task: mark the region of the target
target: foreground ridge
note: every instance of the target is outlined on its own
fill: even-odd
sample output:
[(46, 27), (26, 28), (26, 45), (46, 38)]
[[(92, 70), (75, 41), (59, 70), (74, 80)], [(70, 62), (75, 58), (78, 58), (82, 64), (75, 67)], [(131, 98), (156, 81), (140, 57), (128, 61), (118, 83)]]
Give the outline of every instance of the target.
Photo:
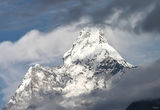
[[(9, 101), (2, 110), (34, 110), (39, 107), (40, 103), (60, 96), (61, 100), (56, 101), (57, 104), (66, 108), (79, 106), (86, 101), (82, 100), (75, 99), (79, 102), (76, 104), (73, 100), (67, 100), (70, 98), (77, 97), (81, 95), (88, 94), (92, 93), (92, 91), (99, 90), (109, 90), (112, 85), (112, 81), (118, 78), (121, 78), (121, 76), (126, 70), (134, 67), (134, 66), (125, 61), (120, 55), (113, 47), (109, 45), (107, 40), (105, 39), (103, 31), (101, 29), (93, 28), (84, 28), (80, 33), (77, 39), (73, 44), (72, 48), (67, 51), (63, 56), (64, 64), (58, 67), (54, 68), (43, 67), (37, 64), (29, 69), (22, 82), (14, 94)], [(68, 102), (72, 101), (74, 102)]]

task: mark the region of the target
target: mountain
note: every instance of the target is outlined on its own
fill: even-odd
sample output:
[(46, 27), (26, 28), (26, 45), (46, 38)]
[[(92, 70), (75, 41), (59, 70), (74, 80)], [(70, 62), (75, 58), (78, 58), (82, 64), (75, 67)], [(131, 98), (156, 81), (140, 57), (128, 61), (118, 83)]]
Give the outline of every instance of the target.
[(153, 99), (155, 100), (151, 99), (153, 100), (147, 100), (137, 101), (132, 103), (128, 106), (126, 110), (160, 110), (160, 99)]
[[(47, 101), (51, 102), (50, 99), (54, 99), (55, 97), (59, 97), (55, 102), (60, 106), (69, 108), (70, 107), (78, 106), (85, 103), (85, 100), (79, 100), (75, 98), (85, 94), (89, 94), (96, 90), (107, 90), (112, 87), (112, 82), (115, 79), (119, 79), (126, 70), (134, 67), (123, 59), (120, 55), (108, 42), (105, 38), (103, 33), (100, 29), (94, 28), (86, 28), (81, 31), (79, 36), (73, 44), (72, 48), (65, 53), (63, 57), (64, 64), (55, 68), (43, 67), (38, 64), (30, 68), (26, 74), (22, 82), (19, 86), (15, 93), (8, 102), (2, 110), (37, 110), (38, 106)], [(79, 103), (72, 102), (74, 97)]]

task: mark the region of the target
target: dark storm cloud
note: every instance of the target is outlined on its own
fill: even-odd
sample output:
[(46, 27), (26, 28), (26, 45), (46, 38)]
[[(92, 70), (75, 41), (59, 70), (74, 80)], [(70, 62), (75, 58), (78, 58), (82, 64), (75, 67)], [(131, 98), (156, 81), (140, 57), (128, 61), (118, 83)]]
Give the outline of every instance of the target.
[[(110, 25), (114, 27), (118, 27), (118, 25), (121, 20), (125, 20), (128, 21), (131, 15), (141, 12), (142, 12), (146, 13), (145, 17), (138, 20), (140, 20), (138, 24), (133, 29), (133, 30), (138, 31), (143, 31), (150, 32), (155, 31), (160, 32), (160, 20), (159, 22), (160, 16), (160, 1), (158, 0), (112, 0), (107, 4), (103, 5), (103, 6), (93, 12), (91, 12), (87, 15), (90, 15), (93, 25), (94, 24)], [(117, 10), (122, 10), (122, 12), (116, 21), (113, 22), (115, 23), (109, 24), (105, 24), (104, 21), (108, 19), (114, 12), (115, 8)], [(147, 9), (151, 8), (153, 5), (153, 9), (150, 13)], [(129, 22), (133, 22), (131, 21), (129, 21)]]
[(158, 1), (155, 7), (151, 13), (149, 13), (149, 14), (146, 18), (146, 20), (145, 18), (141, 25), (142, 29), (146, 31), (151, 31), (160, 32), (160, 1)]
[[(135, 30), (150, 31), (155, 31), (159, 32), (160, 30), (160, 22), (159, 20), (160, 16), (159, 12), (160, 10), (159, 6), (160, 2), (159, 0), (75, 0), (32, 0), (24, 1), (18, 0), (10, 1), (12, 0), (7, 0), (5, 1), (0, 1), (0, 10), (1, 8), (0, 14), (1, 18), (0, 19), (1, 26), (0, 27), (2, 29), (20, 29), (29, 27), (33, 28), (37, 28), (41, 30), (53, 29), (53, 28), (73, 22), (77, 21), (81, 18), (86, 16), (90, 18), (90, 20), (91, 20), (89, 24), (100, 25), (109, 25), (116, 26), (119, 22), (121, 19), (127, 20), (132, 14), (137, 13), (141, 11), (146, 11), (146, 9), (155, 4), (158, 4), (154, 6), (152, 11), (142, 20), (139, 23), (135, 28)], [(123, 10), (123, 11), (114, 24), (106, 24), (104, 21), (110, 17), (114, 12), (115, 9), (119, 10)]]
[[(93, 19), (93, 20), (98, 21), (96, 20), (100, 21), (98, 22), (103, 21), (112, 14), (113, 14), (113, 10), (116, 9), (122, 9), (124, 11), (122, 16), (125, 16), (126, 17), (133, 13), (141, 10), (145, 8), (146, 7), (147, 7), (153, 3), (154, 3), (153, 1), (149, 0), (111, 0), (109, 3), (102, 7), (99, 8), (101, 9), (97, 9), (96, 12), (92, 13)], [(94, 18), (97, 17), (98, 17), (98, 19)]]

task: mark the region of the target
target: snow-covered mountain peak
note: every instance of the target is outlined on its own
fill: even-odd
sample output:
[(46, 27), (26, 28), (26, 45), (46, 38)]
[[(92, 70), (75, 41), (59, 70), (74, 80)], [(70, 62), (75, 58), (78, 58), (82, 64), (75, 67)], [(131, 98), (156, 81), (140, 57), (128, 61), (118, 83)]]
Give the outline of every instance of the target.
[(104, 31), (103, 33), (102, 29), (98, 28), (86, 28), (82, 29), (78, 38), (77, 37), (77, 42), (80, 42), (86, 40), (89, 42), (87, 43), (98, 43), (98, 44), (102, 43), (106, 43), (107, 41), (108, 40), (104, 39)]
[(70, 50), (65, 53), (63, 58), (64, 64), (55, 68), (44, 67), (38, 64), (30, 68), (24, 77), (24, 78), (15, 93), (6, 105), (3, 110), (38, 110), (35, 108), (39, 107), (39, 104), (53, 99), (57, 96), (61, 96), (62, 100), (55, 101), (58, 105), (66, 108), (70, 106), (73, 110), (73, 103), (75, 107), (76, 106), (83, 105), (86, 100), (78, 100), (78, 103), (75, 103), (74, 100), (68, 100), (71, 98), (75, 98), (81, 95), (89, 94), (96, 90), (108, 90), (112, 87), (112, 82), (117, 82), (117, 79), (120, 79), (122, 75), (127, 70), (133, 67), (132, 65), (125, 61), (115, 49), (108, 43), (104, 34), (102, 30), (97, 28), (84, 28), (80, 33), (77, 39), (73, 44)]
[(94, 60), (96, 62), (100, 62), (109, 57), (110, 57), (117, 61), (124, 66), (128, 67), (132, 67), (132, 65), (126, 62), (120, 55), (107, 41), (103, 31), (101, 29), (95, 28), (84, 28), (80, 33), (79, 37), (77, 39), (73, 44), (72, 48), (65, 53), (63, 59), (64, 57), (64, 64), (66, 65), (70, 65), (75, 62), (85, 60), (89, 60), (87, 59)]

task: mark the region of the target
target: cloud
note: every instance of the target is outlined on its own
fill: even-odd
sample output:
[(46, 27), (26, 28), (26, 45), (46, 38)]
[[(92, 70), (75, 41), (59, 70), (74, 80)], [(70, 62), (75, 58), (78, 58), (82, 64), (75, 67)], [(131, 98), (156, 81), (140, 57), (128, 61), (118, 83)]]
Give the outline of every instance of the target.
[(160, 32), (160, 21), (159, 23), (160, 15), (158, 13), (160, 10), (160, 2), (158, 2), (155, 7), (148, 15), (142, 22), (141, 24), (141, 28), (147, 32), (149, 31)]
[[(160, 39), (155, 33), (149, 33), (151, 34), (146, 33), (142, 33), (138, 34), (134, 33), (133, 31), (120, 29), (108, 27), (104, 27), (106, 28), (103, 28), (108, 41), (121, 55), (125, 59), (131, 63), (135, 65), (147, 64), (154, 61), (159, 58), (160, 53), (159, 49), (160, 43), (159, 45)], [(123, 23), (120, 22), (121, 25), (123, 25), (126, 24), (126, 23), (121, 22)], [(153, 36), (155, 37), (150, 37)], [(128, 21), (127, 23), (128, 24)], [(134, 26), (134, 23), (133, 24)]]
[[(1, 19), (0, 17), (1, 28), (4, 29), (16, 29), (31, 28), (35, 27), (37, 29), (42, 31), (55, 29), (57, 27), (71, 23), (76, 22), (77, 22), (82, 18), (86, 17), (90, 18), (90, 20), (87, 24), (103, 26), (111, 26), (115, 28), (123, 28), (128, 29), (128, 27), (121, 27), (119, 24), (120, 21), (125, 21), (132, 22), (132, 18), (137, 18), (134, 16), (140, 14), (144, 13), (141, 17), (137, 19), (137, 23), (135, 27), (129, 27), (136, 32), (159, 32), (159, 13), (158, 15), (159, 9), (159, 4), (160, 4), (159, 0), (136, 0), (132, 1), (128, 0), (96, 0), (98, 1), (92, 0), (75, 0), (77, 1), (71, 0), (60, 0), (62, 1), (56, 0), (32, 0), (29, 2), (19, 1), (21, 0), (9, 1), (9, 0), (4, 2), (0, 2), (0, 6), (3, 6), (2, 10), (4, 11), (0, 12)], [(114, 22), (109, 23), (105, 21), (111, 18), (110, 17), (116, 13), (118, 12), (116, 11), (122, 11), (119, 15), (114, 21)]]
[(34, 64), (39, 63), (43, 65), (52, 66), (50, 65), (55, 66), (62, 64), (62, 57), (65, 51), (68, 50), (71, 46), (75, 38), (78, 34), (77, 29), (75, 28), (77, 24), (74, 24), (69, 26), (59, 28), (56, 30), (46, 33), (39, 32), (38, 30), (33, 30), (25, 34), (21, 39), (16, 42), (11, 42), (7, 41), (0, 43), (0, 52), (1, 50), (0, 59), (0, 78), (3, 79), (3, 80), (6, 85), (4, 89), (2, 91), (5, 95), (4, 99), (7, 100), (13, 93), (22, 79), (23, 79), (24, 75), (29, 67), (30, 66)]

